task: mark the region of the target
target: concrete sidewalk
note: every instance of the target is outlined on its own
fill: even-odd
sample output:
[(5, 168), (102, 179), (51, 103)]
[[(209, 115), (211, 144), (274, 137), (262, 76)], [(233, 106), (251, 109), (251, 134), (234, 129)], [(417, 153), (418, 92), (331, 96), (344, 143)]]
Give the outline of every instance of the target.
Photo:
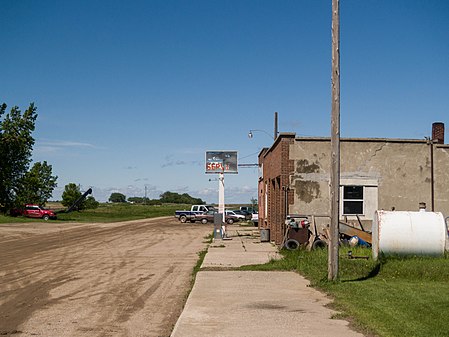
[(211, 244), (204, 260), (201, 271), (197, 274), (196, 281), (185, 307), (175, 326), (171, 337), (231, 337), (322, 336), (364, 336), (349, 329), (348, 322), (330, 318), (337, 313), (325, 307), (330, 301), (326, 296), (308, 286), (309, 282), (298, 274), (293, 272), (234, 271), (225, 269), (244, 265), (265, 263), (274, 258), (279, 258), (276, 247), (266, 242), (261, 243), (256, 234), (255, 228), (234, 226), (228, 227), (228, 233), (232, 240), (218, 240)]

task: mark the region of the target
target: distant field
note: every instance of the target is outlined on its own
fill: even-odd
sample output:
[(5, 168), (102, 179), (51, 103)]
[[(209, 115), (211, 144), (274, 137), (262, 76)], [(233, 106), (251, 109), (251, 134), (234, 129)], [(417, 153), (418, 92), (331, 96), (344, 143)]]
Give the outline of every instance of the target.
[[(148, 205), (124, 203), (101, 203), (97, 209), (91, 210), (84, 210), (79, 212), (63, 213), (62, 211), (66, 209), (60, 202), (48, 202), (45, 207), (57, 212), (58, 219), (53, 221), (92, 222), (109, 222), (133, 220), (163, 216), (174, 216), (176, 210), (185, 210), (190, 209), (191, 205), (178, 204)], [(31, 219), (23, 217), (13, 217), (0, 215), (0, 223), (16, 223), (33, 221), (38, 222), (44, 220), (38, 219)], [(231, 204), (226, 206), (227, 209), (238, 209), (241, 205)]]
[(65, 209), (66, 207), (61, 204), (63, 203), (59, 202), (51, 201), (52, 202), (47, 202), (47, 205), (46, 203), (45, 208), (51, 209), (56, 211)]
[[(165, 216), (174, 216), (174, 210), (190, 208), (190, 205), (182, 205), (168, 204), (155, 206), (132, 204), (120, 204), (102, 203), (97, 209), (89, 210), (77, 211), (69, 213), (57, 213), (58, 219), (48, 221), (53, 221), (64, 222), (68, 221), (73, 222), (111, 222), (132, 220)], [(40, 219), (31, 219), (23, 217), (13, 217), (0, 215), (0, 223), (11, 223), (28, 222), (33, 221), (35, 222), (44, 221)], [(56, 211), (66, 209), (59, 203), (50, 202), (45, 207)]]

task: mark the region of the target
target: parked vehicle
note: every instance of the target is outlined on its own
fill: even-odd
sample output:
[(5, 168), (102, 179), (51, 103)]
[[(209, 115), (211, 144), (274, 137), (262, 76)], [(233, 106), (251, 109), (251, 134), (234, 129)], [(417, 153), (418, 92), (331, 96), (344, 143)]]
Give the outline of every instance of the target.
[(243, 210), (232, 210), (235, 214), (239, 215), (243, 215), (245, 218), (245, 220), (250, 220), (251, 218), (251, 213), (247, 211)]
[(214, 222), (214, 216), (217, 212), (213, 210), (211, 210), (209, 211), (204, 212), (201, 214), (195, 215), (195, 221), (199, 221), (204, 224), (208, 223), (209, 222)]
[(188, 210), (179, 210), (175, 211), (175, 217), (179, 219), (182, 223), (186, 223), (187, 221), (194, 222), (198, 220), (194, 217), (208, 211), (215, 211), (215, 207), (211, 205), (192, 205), (190, 211)]
[(241, 211), (245, 211), (249, 213), (257, 212), (256, 209), (250, 206), (241, 206), (240, 209)]
[(229, 217), (229, 221), (228, 219), (227, 222), (228, 224), (232, 224), (232, 223), (240, 221), (245, 220), (245, 216), (240, 214), (237, 214), (233, 211), (229, 210), (225, 210), (226, 217)]
[(254, 226), (258, 226), (258, 214), (257, 212), (253, 212), (252, 215), (251, 220), (254, 224)]
[[(199, 221), (204, 224), (208, 223), (209, 222), (213, 223), (214, 221), (214, 217), (217, 212), (216, 210), (211, 210), (198, 215), (195, 215), (195, 221)], [(241, 219), (236, 216), (237, 215), (230, 214), (226, 214), (225, 217), (225, 222), (229, 224), (234, 224), (232, 223), (237, 222)]]
[(46, 209), (38, 205), (27, 204), (29, 205), (25, 205), (25, 207), (22, 212), (22, 215), (27, 217), (36, 218), (41, 218), (46, 221), (50, 219), (55, 219), (57, 218), (55, 213), (51, 210)]

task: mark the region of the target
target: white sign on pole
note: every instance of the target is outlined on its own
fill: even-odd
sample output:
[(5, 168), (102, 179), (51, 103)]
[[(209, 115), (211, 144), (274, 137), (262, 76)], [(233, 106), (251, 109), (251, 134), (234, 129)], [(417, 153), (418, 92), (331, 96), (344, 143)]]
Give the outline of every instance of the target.
[[(225, 213), (224, 190), (224, 174), (227, 173), (238, 174), (237, 166), (237, 151), (206, 151), (205, 166), (205, 172), (208, 174), (214, 173), (219, 175), (218, 181), (219, 183), (219, 213), (223, 215), (223, 225), (225, 222)], [(221, 235), (225, 236), (225, 228), (222, 229), (223, 234)]]

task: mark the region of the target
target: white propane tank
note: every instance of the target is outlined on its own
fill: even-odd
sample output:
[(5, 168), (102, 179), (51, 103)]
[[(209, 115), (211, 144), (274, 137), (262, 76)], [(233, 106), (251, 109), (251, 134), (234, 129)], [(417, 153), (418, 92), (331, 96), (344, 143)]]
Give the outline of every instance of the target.
[(379, 210), (375, 212), (374, 221), (372, 229), (372, 250), (373, 258), (376, 260), (381, 252), (385, 254), (412, 255), (440, 255), (444, 254), (448, 234), (446, 224), (442, 213), (436, 212), (386, 211)]

